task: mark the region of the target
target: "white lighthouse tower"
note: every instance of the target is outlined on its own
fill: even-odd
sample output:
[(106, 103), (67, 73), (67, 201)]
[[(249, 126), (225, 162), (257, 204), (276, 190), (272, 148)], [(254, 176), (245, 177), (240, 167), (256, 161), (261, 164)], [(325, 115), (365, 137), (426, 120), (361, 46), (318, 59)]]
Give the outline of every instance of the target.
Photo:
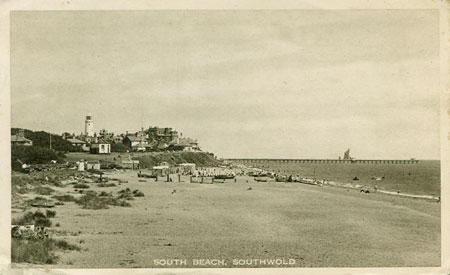
[(94, 135), (94, 125), (93, 123), (91, 114), (90, 113), (86, 116), (85, 125), (85, 135), (89, 137), (93, 137)]

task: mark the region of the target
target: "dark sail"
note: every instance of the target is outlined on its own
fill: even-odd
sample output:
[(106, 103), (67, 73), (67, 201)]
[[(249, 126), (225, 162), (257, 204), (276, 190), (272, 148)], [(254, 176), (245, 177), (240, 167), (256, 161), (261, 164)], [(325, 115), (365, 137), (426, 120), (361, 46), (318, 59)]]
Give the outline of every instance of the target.
[(344, 154), (344, 155), (343, 159), (346, 160), (352, 159), (350, 157), (350, 149), (348, 149)]

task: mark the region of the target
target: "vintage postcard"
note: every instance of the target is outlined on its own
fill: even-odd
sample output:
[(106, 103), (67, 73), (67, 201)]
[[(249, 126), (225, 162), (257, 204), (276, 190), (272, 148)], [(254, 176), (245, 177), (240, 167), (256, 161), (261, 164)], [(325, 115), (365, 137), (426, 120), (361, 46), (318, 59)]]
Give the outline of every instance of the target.
[(229, 6), (156, 4), (104, 6), (64, 1), (57, 3), (2, 4), (2, 36), (7, 38), (2, 57), (7, 67), (2, 104), (3, 199), (2, 232), (7, 243), (2, 247), (5, 273), (60, 274), (91, 272), (128, 273), (135, 267), (156, 274), (181, 273), (210, 274), (271, 273), (276, 274), (321, 273), (425, 273), (444, 274), (450, 272), (448, 258), (448, 210), (449, 132), (448, 105), (448, 6), (444, 3), (414, 3), (409, 6), (362, 6), (362, 2), (328, 8), (275, 3)]

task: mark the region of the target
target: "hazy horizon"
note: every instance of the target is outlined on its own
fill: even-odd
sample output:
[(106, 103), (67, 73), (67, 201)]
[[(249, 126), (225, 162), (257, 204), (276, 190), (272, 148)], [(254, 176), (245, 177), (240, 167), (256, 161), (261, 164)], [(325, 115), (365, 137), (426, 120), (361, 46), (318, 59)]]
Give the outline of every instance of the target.
[(150, 126), (171, 127), (187, 136), (198, 140), (201, 148), (225, 158), (336, 158), (350, 147), (352, 156), (358, 159), (439, 159), (439, 16), (436, 10), (345, 10), (337, 11), (289, 10), (263, 11), (11, 11), (11, 127), (59, 133), (68, 132), (78, 134), (84, 130), (84, 120), (87, 113), (92, 113), (95, 130), (106, 129), (115, 133), (134, 132)]

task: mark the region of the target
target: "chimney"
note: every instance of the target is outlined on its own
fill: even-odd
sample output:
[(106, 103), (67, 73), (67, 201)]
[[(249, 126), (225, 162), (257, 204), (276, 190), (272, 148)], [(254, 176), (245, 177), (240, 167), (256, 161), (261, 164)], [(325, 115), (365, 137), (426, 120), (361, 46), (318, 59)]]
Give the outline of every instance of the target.
[(25, 134), (23, 133), (25, 133), (24, 130), (25, 129), (18, 129), (17, 136), (24, 137), (25, 137)]

